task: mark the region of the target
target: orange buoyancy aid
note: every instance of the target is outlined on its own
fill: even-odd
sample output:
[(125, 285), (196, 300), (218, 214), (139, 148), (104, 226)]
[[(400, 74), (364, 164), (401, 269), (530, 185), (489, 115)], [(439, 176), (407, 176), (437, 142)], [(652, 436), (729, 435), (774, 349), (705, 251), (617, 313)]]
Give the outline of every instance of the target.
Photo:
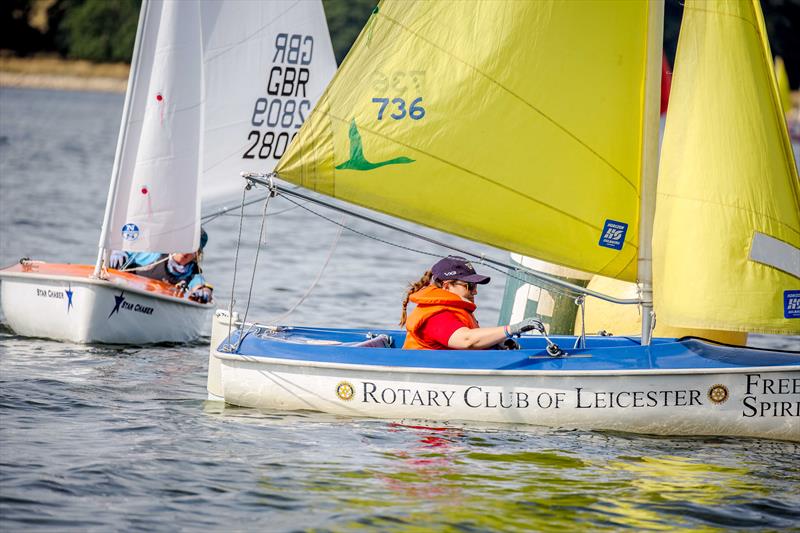
[(429, 285), (409, 296), (410, 301), (416, 304), (415, 309), (410, 313), (406, 322), (407, 335), (402, 349), (440, 349), (444, 348), (437, 342), (423, 338), (421, 333), (424, 325), (428, 319), (437, 314), (446, 311), (451, 312), (464, 326), (472, 329), (480, 326), (472, 313), (477, 309), (474, 303), (464, 300), (455, 294), (433, 285)]

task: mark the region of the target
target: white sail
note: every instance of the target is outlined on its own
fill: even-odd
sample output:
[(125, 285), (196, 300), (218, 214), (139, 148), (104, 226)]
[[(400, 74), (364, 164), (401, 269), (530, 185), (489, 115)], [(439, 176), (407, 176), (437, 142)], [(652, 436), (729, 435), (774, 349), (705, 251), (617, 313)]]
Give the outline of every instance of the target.
[(111, 206), (112, 213), (105, 248), (165, 252), (195, 250), (199, 239), (199, 201), (197, 191), (197, 179), (201, 139), (201, 55), (200, 4), (196, 2), (176, 2), (156, 0), (148, 4), (142, 39), (143, 52), (134, 75), (135, 83), (131, 90), (131, 111), (123, 146), (119, 155), (119, 175), (116, 195)]
[(322, 4), (317, 1), (282, 0), (278, 1), (240, 0), (235, 2), (208, 2), (203, 9), (205, 103), (204, 110), (204, 156), (201, 181), (203, 212), (233, 199), (240, 200), (243, 184), (240, 171), (270, 172), (285, 151), (335, 72), (336, 65)]
[(142, 6), (143, 26), (129, 94), (129, 111), (116, 161), (117, 177), (109, 205), (111, 213), (101, 248), (164, 252), (191, 251), (198, 247), (201, 204), (210, 209), (239, 196), (243, 186), (240, 171), (271, 171), (335, 71), (335, 61), (321, 2), (240, 0), (178, 1), (151, 0)]

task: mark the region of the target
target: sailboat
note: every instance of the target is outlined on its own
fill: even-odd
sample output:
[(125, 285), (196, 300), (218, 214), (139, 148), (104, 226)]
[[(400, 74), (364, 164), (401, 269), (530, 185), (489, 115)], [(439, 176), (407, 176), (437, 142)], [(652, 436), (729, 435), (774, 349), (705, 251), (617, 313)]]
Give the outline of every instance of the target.
[(123, 115), (95, 265), (57, 264), (25, 259), (0, 271), (3, 312), (10, 328), (20, 335), (86, 343), (139, 343), (191, 341), (204, 333), (213, 303), (203, 304), (189, 300), (185, 292), (167, 283), (107, 267), (110, 250), (177, 252), (193, 252), (199, 248), (201, 215), (218, 213), (225, 203), (243, 194), (239, 171), (271, 169), (284, 152), (337, 68), (321, 2), (271, 1), (190, 1), (146, 0), (142, 4)]
[[(661, 154), (658, 149), (660, 71), (662, 62), (663, 6), (661, 2), (390, 2), (381, 2), (291, 147), (271, 175), (248, 177), (278, 195), (297, 195), (283, 181), (371, 209), (557, 265), (639, 284), (636, 299), (615, 298), (551, 276), (512, 267), (509, 275), (527, 275), (572, 294), (640, 307), (642, 319), (641, 337), (523, 335), (516, 350), (459, 351), (401, 350), (405, 331), (274, 326), (245, 321), (231, 308), (215, 312), (207, 385), (209, 399), (247, 407), (321, 411), (350, 416), (421, 420), (502, 422), (673, 435), (734, 435), (800, 441), (800, 353), (720, 344), (698, 337), (652, 337), (655, 319), (674, 328), (764, 332), (788, 335), (800, 334), (800, 187), (778, 98), (765, 28), (758, 0), (686, 1)], [(473, 256), (486, 267), (508, 268), (492, 258)]]

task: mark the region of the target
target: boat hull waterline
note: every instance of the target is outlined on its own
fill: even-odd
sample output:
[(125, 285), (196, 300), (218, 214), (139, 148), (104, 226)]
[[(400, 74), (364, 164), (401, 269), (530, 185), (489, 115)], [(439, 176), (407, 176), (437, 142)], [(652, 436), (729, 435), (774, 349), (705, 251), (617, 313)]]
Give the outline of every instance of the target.
[(91, 278), (92, 265), (68, 265), (33, 263), (26, 268), (20, 265), (0, 270), (0, 299), (7, 324), (17, 335), (83, 343), (138, 344), (161, 342), (185, 342), (200, 337), (205, 332), (210, 305), (196, 303), (178, 295), (174, 288), (168, 284), (128, 273), (109, 271), (106, 279)]
[[(227, 353), (212, 345), (209, 373), (209, 398), (240, 406), (269, 409), (318, 411), (356, 417), (527, 424), (670, 435), (714, 435), (743, 436), (800, 441), (800, 355), (783, 354), (783, 362), (769, 359), (770, 364), (746, 366), (720, 366), (716, 368), (684, 368), (590, 369), (592, 360), (604, 359), (604, 351), (622, 360), (640, 357), (635, 348), (602, 347), (583, 350), (575, 350), (571, 363), (547, 356), (543, 349), (508, 352), (523, 361), (526, 369), (440, 368), (385, 365), (386, 356), (377, 352), (388, 352), (398, 359), (411, 352), (382, 348), (354, 348), (376, 354), (376, 364), (348, 363), (344, 346), (263, 338), (255, 340), (266, 351), (276, 347), (274, 356), (248, 353), (245, 341), (238, 353)], [(654, 345), (649, 356), (657, 366), (661, 353), (673, 352), (680, 347), (680, 340)], [(324, 361), (299, 358), (289, 352), (303, 349), (324, 354)], [(694, 340), (684, 351), (691, 352), (701, 341)], [(473, 357), (492, 356), (473, 352)]]

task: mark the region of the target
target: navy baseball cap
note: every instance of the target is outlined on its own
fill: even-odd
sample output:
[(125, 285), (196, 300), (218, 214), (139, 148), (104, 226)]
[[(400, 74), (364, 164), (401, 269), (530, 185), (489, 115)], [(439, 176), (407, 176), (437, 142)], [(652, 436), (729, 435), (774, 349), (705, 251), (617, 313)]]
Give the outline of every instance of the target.
[(431, 272), (436, 279), (443, 280), (457, 280), (471, 283), (486, 284), (490, 282), (490, 277), (477, 274), (470, 262), (466, 258), (455, 256), (448, 256), (435, 263), (431, 268)]
[(206, 245), (208, 241), (208, 235), (206, 231), (201, 227), (200, 235), (200, 239), (199, 250), (203, 250)]

